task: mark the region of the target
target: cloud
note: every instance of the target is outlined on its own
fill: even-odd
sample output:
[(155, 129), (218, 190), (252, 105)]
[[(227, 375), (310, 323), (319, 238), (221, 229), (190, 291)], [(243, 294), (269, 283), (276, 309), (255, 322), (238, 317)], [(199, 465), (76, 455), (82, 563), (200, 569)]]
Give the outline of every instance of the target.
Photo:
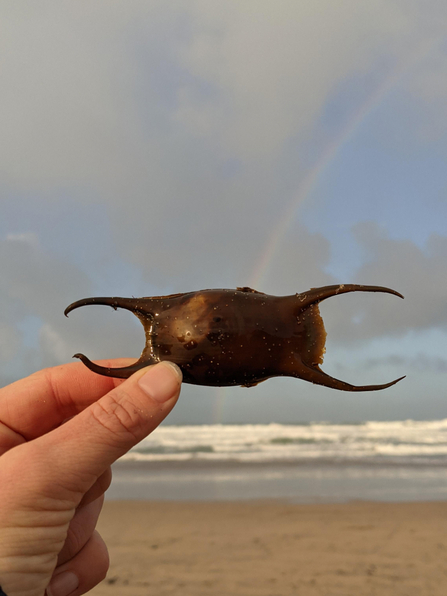
[(112, 309), (98, 308), (85, 309), (72, 313), (68, 320), (63, 313), (64, 309), (77, 298), (91, 296), (93, 284), (88, 276), (66, 258), (59, 258), (42, 248), (37, 235), (27, 232), (8, 235), (6, 239), (0, 241), (0, 294), (2, 298), (2, 306), (0, 310), (0, 379), (8, 383), (23, 374), (24, 369), (28, 373), (45, 366), (53, 366), (70, 360), (75, 352), (83, 351), (92, 358), (137, 357), (144, 344), (144, 333), (139, 323), (131, 313), (124, 312), (117, 315)]
[(75, 292), (81, 290), (88, 291), (90, 284), (87, 277), (73, 266), (47, 253), (41, 248), (37, 235), (29, 232), (9, 234), (6, 239), (0, 241), (0, 293), (2, 297), (2, 303), (0, 311), (1, 347), (2, 356), (0, 374), (5, 380), (12, 380), (10, 376), (15, 375), (20, 367), (30, 372), (47, 363), (55, 364), (64, 360), (67, 355), (65, 350), (61, 350), (56, 358), (53, 351), (49, 357), (48, 352), (37, 336), (39, 327), (59, 326), (63, 318), (63, 309)]
[[(245, 201), (253, 208), (271, 200), (280, 187), (285, 146), (298, 145), (293, 168), (295, 184), (302, 173), (307, 141), (313, 135), (329, 96), (346, 80), (357, 74), (379, 69), (384, 62), (396, 63), (437, 29), (446, 9), (439, 5), (430, 21), (421, 10), (398, 1), (359, 3), (354, 0), (301, 3), (285, 0), (278, 3), (230, 0), (221, 5), (204, 1), (167, 3), (130, 1), (111, 4), (100, 0), (94, 3), (77, 2), (63, 7), (54, 2), (45, 2), (46, 8), (37, 10), (30, 1), (3, 8), (0, 50), (5, 57), (0, 78), (2, 90), (0, 120), (3, 141), (0, 155), (4, 180), (18, 187), (57, 187), (71, 182), (90, 192), (119, 211), (119, 222), (130, 199), (139, 218), (143, 217), (150, 232), (154, 220), (163, 230), (175, 207), (184, 203), (179, 214), (201, 212), (203, 221), (213, 213), (214, 225)], [(239, 163), (238, 181), (224, 182), (227, 163)], [(223, 204), (214, 211), (208, 205)]]
[[(319, 116), (328, 96), (341, 81), (354, 73), (373, 67), (382, 43), (392, 55), (403, 50), (389, 43), (398, 39), (406, 45), (412, 25), (400, 12), (397, 3), (371, 2), (361, 7), (355, 1), (306, 3), (284, 1), (274, 5), (267, 2), (228, 2), (219, 10), (205, 1), (195, 3), (193, 41), (182, 54), (183, 65), (194, 76), (179, 88), (176, 122), (190, 129), (191, 135), (197, 130), (199, 136), (212, 135), (228, 152), (245, 160), (262, 159), (280, 154), (284, 141), (298, 134), (305, 135)], [(199, 83), (207, 88), (218, 92), (201, 93)]]
[(445, 275), (445, 264), (447, 260), (447, 236), (431, 235), (423, 249), (408, 240), (396, 240), (389, 237), (375, 224), (360, 224), (354, 229), (357, 240), (366, 252), (365, 262), (358, 272), (359, 279), (370, 279), (372, 283), (377, 283), (380, 278), (385, 285), (390, 284), (406, 296), (409, 306), (404, 308), (395, 308), (388, 316), (382, 317), (382, 321), (379, 325), (392, 330), (401, 331), (405, 329), (429, 329), (437, 327), (447, 328), (447, 279)]
[(0, 321), (0, 359), (4, 361), (14, 358), (18, 353), (21, 343), (21, 338), (19, 332), (15, 326), (4, 321)]
[(8, 233), (6, 236), (6, 242), (22, 242), (36, 248), (39, 246), (39, 241), (37, 233), (33, 232), (24, 232), (20, 233)]
[(415, 357), (410, 357), (395, 355), (391, 355), (385, 358), (371, 358), (366, 360), (363, 364), (364, 368), (371, 369), (380, 368), (384, 366), (394, 366), (399, 367), (403, 370), (408, 370), (413, 372), (429, 372), (437, 374), (440, 373), (444, 374), (447, 373), (447, 359), (442, 357), (430, 357), (422, 353)]
[[(376, 2), (360, 5), (356, 2), (303, 4), (294, 2), (275, 4), (229, 2), (219, 8), (207, 2), (195, 2), (188, 9), (188, 30), (169, 49), (162, 44), (162, 52), (169, 57), (163, 77), (161, 64), (154, 57), (150, 43), (140, 45), (139, 77), (155, 86), (156, 90), (143, 86), (147, 104), (139, 104), (139, 109), (155, 109), (162, 124), (148, 123), (142, 112), (136, 115), (146, 124), (147, 142), (143, 142), (138, 171), (131, 166), (124, 186), (118, 180), (121, 196), (132, 196), (133, 210), (128, 209), (128, 204), (111, 196), (109, 202), (116, 240), (124, 257), (140, 268), (147, 279), (168, 288), (174, 279), (182, 287), (199, 283), (244, 284), (271, 239), (276, 221), (290, 202), (297, 201), (297, 192), (307, 172), (308, 162), (307, 150), (329, 99), (346, 81), (369, 72), (388, 77), (413, 60), (413, 54), (424, 40), (440, 30), (431, 23), (418, 27), (419, 10), (408, 11), (398, 2)], [(157, 98), (163, 98), (163, 107), (157, 103)]]
[[(12, 318), (16, 320), (22, 317), (24, 313), (42, 318), (44, 320), (51, 320), (54, 316), (56, 302), (63, 306), (77, 291), (88, 291), (90, 284), (87, 276), (69, 263), (47, 252), (40, 247), (37, 235), (33, 233), (24, 232), (10, 235), (4, 240), (0, 240), (0, 282), (1, 294), (6, 303), (10, 300)], [(6, 314), (3, 308), (2, 313)]]
[(344, 340), (354, 340), (391, 335), (403, 335), (413, 330), (430, 330), (435, 328), (447, 330), (447, 279), (445, 273), (445, 264), (447, 260), (447, 237), (432, 235), (423, 249), (410, 240), (393, 239), (375, 223), (365, 222), (356, 225), (353, 230), (357, 243), (363, 255), (363, 263), (354, 275), (357, 283), (390, 287), (406, 296), (403, 302), (396, 298), (384, 294), (358, 295), (343, 296), (338, 300), (333, 299), (325, 308), (330, 309), (332, 336)]
[[(94, 3), (73, 3), (64, 7), (50, 0), (39, 10), (29, 1), (3, 8), (0, 36), (0, 52), (5, 58), (0, 77), (1, 93), (0, 128), (3, 142), (0, 148), (3, 182), (18, 190), (42, 188), (49, 201), (58, 196), (57, 188), (76, 187), (78, 202), (101, 201), (111, 220), (119, 252), (128, 262), (142, 268), (147, 279), (167, 287), (185, 271), (206, 273), (207, 278), (246, 279), (268, 241), (278, 215), (293, 199), (308, 166), (307, 150), (329, 98), (345, 81), (369, 71), (377, 74), (386, 62), (391, 68), (439, 30), (439, 18), (425, 16), (423, 9), (393, 0), (362, 3), (353, 0), (301, 3), (285, 0), (278, 3), (230, 0), (220, 5), (203, 1), (167, 3), (130, 1), (111, 4), (100, 0)], [(436, 7), (438, 17), (447, 11), (440, 5)]]
[[(444, 120), (445, 53), (441, 42), (423, 58), (423, 49), (443, 34), (447, 4), (390, 0), (374, 0), (370, 2), (321, 0), (315, 2), (239, 0), (218, 3), (201, 0), (164, 2), (132, 0), (61, 3), (22, 1), (1, 6), (0, 49), (3, 60), (0, 75), (1, 184), (10, 205), (24, 195), (29, 202), (60, 204), (44, 224), (31, 208), (9, 228), (4, 208), (0, 246), (1, 336), (0, 353), (4, 356), (3, 376), (13, 369), (11, 362), (22, 361), (22, 372), (68, 359), (74, 352), (83, 351), (92, 358), (132, 355), (142, 341), (141, 330), (131, 316), (102, 309), (84, 309), (65, 319), (62, 310), (72, 301), (106, 287), (126, 287), (124, 269), (144, 293), (194, 290), (202, 287), (247, 285), (256, 270), (265, 271), (258, 289), (275, 293), (290, 293), (337, 281), (326, 273), (332, 249), (324, 235), (310, 232), (300, 218), (298, 190), (321, 153), (315, 147), (327, 147), (331, 140), (326, 121), (328, 105), (355, 81), (386, 82), (404, 71), (403, 92), (410, 90), (422, 124)], [(409, 240), (396, 240), (368, 222), (354, 231), (364, 260), (353, 281), (392, 286), (406, 295), (405, 303), (392, 296), (345, 296), (329, 300), (322, 308), (329, 314), (326, 326), (335, 341), (360, 340), (446, 325), (445, 238), (434, 235), (423, 249)], [(280, 232), (276, 226), (292, 204), (297, 205), (292, 226)], [(269, 246), (276, 243), (275, 260), (267, 259)], [(349, 114), (362, 106), (350, 104)]]

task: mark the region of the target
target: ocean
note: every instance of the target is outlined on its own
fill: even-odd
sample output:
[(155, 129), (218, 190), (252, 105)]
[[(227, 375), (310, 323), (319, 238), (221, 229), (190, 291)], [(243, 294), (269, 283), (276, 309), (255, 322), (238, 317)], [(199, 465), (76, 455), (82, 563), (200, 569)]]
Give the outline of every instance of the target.
[(113, 468), (114, 479), (108, 493), (109, 499), (184, 500), (284, 499), (295, 502), (338, 502), (356, 499), (389, 501), (432, 500), (447, 500), (447, 419), (430, 421), (369, 421), (357, 424), (334, 424), (323, 422), (304, 424), (230, 425), (162, 426), (117, 462)]

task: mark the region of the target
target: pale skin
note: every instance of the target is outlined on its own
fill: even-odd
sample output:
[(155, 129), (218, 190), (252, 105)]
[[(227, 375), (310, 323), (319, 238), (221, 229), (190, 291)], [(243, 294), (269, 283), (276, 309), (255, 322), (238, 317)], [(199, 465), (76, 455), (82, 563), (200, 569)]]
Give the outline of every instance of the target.
[[(181, 384), (181, 371), (174, 365), (164, 362), (139, 371), (124, 381), (93, 374), (79, 362), (43, 370), (0, 390), (0, 586), (8, 596), (79, 596), (89, 591), (105, 577), (109, 563), (107, 548), (95, 528), (102, 506), (105, 492), (111, 481), (110, 465), (155, 429), (171, 410), (177, 401)], [(106, 366), (126, 366), (127, 360), (102, 363)]]

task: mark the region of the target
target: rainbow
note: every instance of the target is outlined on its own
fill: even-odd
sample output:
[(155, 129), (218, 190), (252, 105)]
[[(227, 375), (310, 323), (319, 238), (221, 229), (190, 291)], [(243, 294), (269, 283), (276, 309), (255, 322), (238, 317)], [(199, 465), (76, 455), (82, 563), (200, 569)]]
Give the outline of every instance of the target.
[[(273, 229), (264, 251), (255, 266), (249, 282), (250, 287), (260, 290), (278, 253), (282, 241), (293, 225), (300, 207), (316, 188), (323, 174), (348, 142), (353, 138), (360, 127), (369, 117), (381, 107), (384, 101), (412, 70), (418, 66), (439, 46), (444, 42), (446, 36), (438, 36), (422, 44), (405, 60), (398, 64), (390, 74), (379, 84), (375, 90), (362, 104), (339, 134), (326, 145), (317, 162), (304, 178), (299, 187), (294, 198), (286, 205)], [(219, 423), (224, 419), (225, 399), (228, 389), (223, 387), (216, 390), (213, 411), (213, 423)]]
[(269, 270), (277, 255), (281, 242), (293, 225), (300, 207), (316, 188), (323, 174), (343, 148), (355, 135), (360, 126), (380, 107), (388, 96), (410, 72), (418, 66), (445, 40), (445, 36), (439, 36), (420, 45), (417, 49), (409, 58), (399, 64), (377, 87), (353, 115), (343, 130), (332, 140), (328, 143), (314, 167), (305, 176), (298, 189), (295, 196), (286, 206), (280, 216), (271, 234), (264, 251), (254, 268), (249, 284), (249, 286), (259, 290), (268, 274)]
[(226, 401), (227, 389), (229, 388), (221, 387), (217, 387), (214, 394), (214, 399), (212, 411), (212, 423), (217, 424), (222, 422), (225, 418), (224, 414)]

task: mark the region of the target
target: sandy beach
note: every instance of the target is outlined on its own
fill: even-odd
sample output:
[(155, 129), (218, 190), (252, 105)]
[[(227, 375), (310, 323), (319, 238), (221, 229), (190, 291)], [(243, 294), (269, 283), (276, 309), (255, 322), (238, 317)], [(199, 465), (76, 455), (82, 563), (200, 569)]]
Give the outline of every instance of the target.
[(447, 592), (447, 502), (411, 503), (354, 502), (331, 504), (291, 504), (279, 501), (203, 502), (107, 501), (100, 519), (99, 530), (109, 546), (111, 565), (107, 579), (91, 592), (94, 596), (182, 595), (245, 596), (359, 596), (363, 595), (392, 596), (444, 596)]

